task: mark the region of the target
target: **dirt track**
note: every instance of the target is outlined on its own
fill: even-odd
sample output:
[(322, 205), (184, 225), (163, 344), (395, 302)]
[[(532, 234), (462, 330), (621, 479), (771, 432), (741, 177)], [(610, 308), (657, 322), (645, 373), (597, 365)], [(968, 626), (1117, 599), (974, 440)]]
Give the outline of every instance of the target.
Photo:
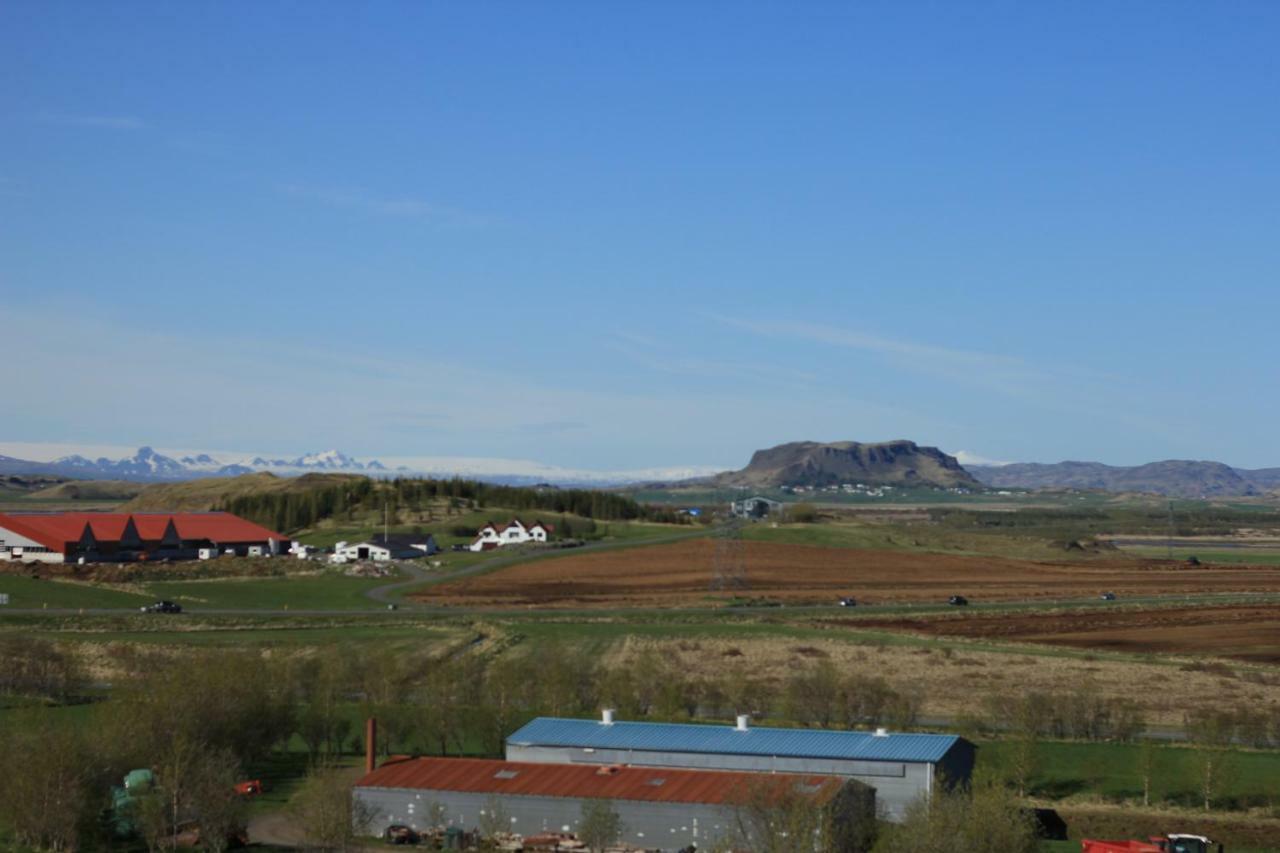
[[(942, 601), (952, 594), (963, 594), (977, 601), (1093, 597), (1106, 589), (1121, 595), (1192, 594), (1280, 590), (1280, 566), (1198, 566), (1121, 557), (1042, 563), (1001, 558), (895, 551), (879, 551), (749, 542), (745, 544), (750, 595), (793, 601), (829, 602), (838, 595), (853, 595), (868, 603)], [(600, 607), (692, 606), (708, 604), (715, 544), (708, 539), (673, 544), (570, 556), (522, 564), (478, 577), (433, 586), (410, 597), (429, 603), (477, 606)]]
[(1267, 604), (1250, 606), (1204, 606), (1102, 611), (1095, 610), (1029, 614), (1018, 613), (877, 621), (877, 627), (928, 634), (1021, 641), (1132, 652), (1155, 652), (1217, 656), (1257, 662), (1280, 663), (1280, 605)]

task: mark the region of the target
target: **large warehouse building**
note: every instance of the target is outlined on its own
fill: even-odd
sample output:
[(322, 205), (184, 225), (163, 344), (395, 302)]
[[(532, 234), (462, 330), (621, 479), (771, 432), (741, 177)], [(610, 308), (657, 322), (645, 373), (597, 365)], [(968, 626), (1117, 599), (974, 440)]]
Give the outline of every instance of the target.
[(205, 555), (231, 553), (243, 556), (274, 555), (288, 549), (289, 541), (280, 534), (226, 512), (139, 513), (51, 512), (47, 513), (0, 513), (0, 559), (51, 563), (108, 561), (156, 558), (187, 559)]
[(740, 717), (736, 726), (634, 722), (614, 722), (612, 712), (606, 711), (601, 720), (537, 718), (506, 738), (506, 758), (510, 761), (564, 764), (621, 765), (775, 773), (823, 774), (855, 779), (875, 788), (877, 804), (890, 820), (901, 820), (912, 801), (929, 796), (937, 785), (967, 784), (972, 775), (975, 747), (965, 739), (950, 735), (767, 728), (750, 726), (746, 717)]
[(405, 825), (421, 831), (438, 824), (467, 830), (484, 824), (487, 810), (498, 804), (504, 824), (509, 823), (510, 831), (526, 837), (546, 832), (577, 832), (587, 800), (607, 800), (623, 824), (623, 842), (648, 850), (677, 851), (695, 844), (705, 850), (735, 831), (738, 804), (759, 785), (788, 786), (824, 806), (853, 786), (846, 780), (820, 775), (764, 775), (752, 773), (587, 765), (535, 764), (499, 760), (452, 758), (418, 758), (390, 762), (368, 773), (355, 784), (352, 795), (376, 815), (370, 831), (380, 834), (391, 824)]

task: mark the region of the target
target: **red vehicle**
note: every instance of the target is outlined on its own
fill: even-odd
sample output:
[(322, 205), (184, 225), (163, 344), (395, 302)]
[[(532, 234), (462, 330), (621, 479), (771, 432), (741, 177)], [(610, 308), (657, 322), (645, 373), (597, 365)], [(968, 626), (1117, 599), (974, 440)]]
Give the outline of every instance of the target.
[(250, 797), (260, 795), (263, 791), (263, 785), (261, 780), (250, 780), (238, 783), (234, 787), (235, 792), (241, 796)]
[(1165, 836), (1154, 836), (1145, 841), (1111, 841), (1086, 839), (1082, 841), (1082, 853), (1216, 853), (1223, 853), (1224, 849), (1222, 844), (1215, 845), (1210, 839), (1203, 836), (1183, 834), (1172, 834)]

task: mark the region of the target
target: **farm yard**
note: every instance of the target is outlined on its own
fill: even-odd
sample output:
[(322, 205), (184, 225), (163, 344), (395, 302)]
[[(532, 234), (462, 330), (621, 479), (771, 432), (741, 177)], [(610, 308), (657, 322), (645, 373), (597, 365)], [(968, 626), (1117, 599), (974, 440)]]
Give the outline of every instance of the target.
[[(260, 657), (284, 673), (308, 672), (321, 661), (344, 659), (412, 696), (457, 674), (457, 684), (489, 685), (511, 676), (523, 694), (536, 688), (523, 674), (537, 670), (551, 694), (526, 696), (511, 723), (535, 713), (593, 715), (605, 703), (632, 719), (716, 721), (745, 708), (763, 725), (845, 728), (878, 722), (896, 729), (955, 732), (977, 741), (982, 772), (1008, 776), (1020, 758), (1015, 710), (1029, 697), (1049, 708), (1080, 697), (1079, 712), (1100, 715), (1105, 734), (1081, 736), (1060, 719), (1034, 734), (1041, 763), (1025, 781), (1030, 797), (1061, 810), (1077, 833), (1111, 819), (1108, 810), (1139, 795), (1137, 730), (1157, 738), (1169, 777), (1156, 799), (1183, 826), (1210, 825), (1237, 850), (1254, 847), (1266, 821), (1253, 814), (1274, 802), (1269, 777), (1280, 738), (1234, 755), (1247, 772), (1208, 814), (1195, 807), (1194, 750), (1186, 741), (1188, 716), (1250, 707), (1265, 717), (1280, 705), (1280, 657), (1275, 618), (1280, 615), (1280, 569), (1258, 548), (1222, 547), (1172, 562), (1145, 540), (1106, 541), (1105, 531), (1150, 527), (1150, 519), (1052, 513), (1047, 510), (850, 513), (823, 509), (814, 523), (750, 523), (741, 532), (748, 589), (710, 591), (719, 539), (708, 525), (545, 515), (581, 536), (573, 548), (514, 548), (502, 554), (451, 551), (473, 525), (517, 515), (511, 508), (440, 504), (425, 508), (402, 506), (393, 533), (432, 532), (446, 549), (432, 560), (387, 564), (378, 576), (349, 577), (344, 567), (290, 558), (88, 564), (0, 573), (0, 589), (27, 610), (0, 621), (0, 641), (18, 649), (26, 636), (72, 663), (95, 687), (95, 704), (106, 712), (152, 667), (184, 667), (211, 654)], [(334, 709), (350, 732), (372, 711), (404, 731), (397, 748), (409, 752), (444, 748), (411, 738), (417, 726), (439, 725), (422, 704), (354, 699), (370, 688), (358, 678)], [(305, 778), (308, 750), (295, 734), (288, 748), (266, 758), (275, 798), (254, 808), (275, 817)], [(318, 547), (378, 535), (378, 511), (316, 521), (292, 535)], [(485, 694), (465, 695), (468, 711), (448, 752), (493, 755)], [(832, 697), (860, 695), (881, 705), (866, 718), (821, 701), (823, 678)], [(138, 614), (137, 607), (156, 598), (178, 601), (186, 611), (177, 617)], [(969, 608), (946, 607), (956, 593), (970, 598)], [(1213, 559), (1216, 551), (1265, 559)], [(858, 598), (853, 609), (836, 606), (844, 595)], [(334, 757), (349, 763), (354, 746)]]

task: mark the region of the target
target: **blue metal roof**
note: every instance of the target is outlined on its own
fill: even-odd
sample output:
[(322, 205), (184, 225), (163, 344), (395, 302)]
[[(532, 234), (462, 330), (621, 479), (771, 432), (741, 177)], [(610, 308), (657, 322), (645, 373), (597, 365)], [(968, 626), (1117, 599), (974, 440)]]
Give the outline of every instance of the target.
[(730, 725), (682, 724), (636, 722), (617, 722), (605, 724), (597, 720), (537, 718), (509, 736), (506, 743), (513, 745), (778, 756), (803, 758), (935, 763), (941, 760), (961, 738), (951, 735), (891, 733), (880, 737), (867, 732), (750, 727), (743, 732)]

